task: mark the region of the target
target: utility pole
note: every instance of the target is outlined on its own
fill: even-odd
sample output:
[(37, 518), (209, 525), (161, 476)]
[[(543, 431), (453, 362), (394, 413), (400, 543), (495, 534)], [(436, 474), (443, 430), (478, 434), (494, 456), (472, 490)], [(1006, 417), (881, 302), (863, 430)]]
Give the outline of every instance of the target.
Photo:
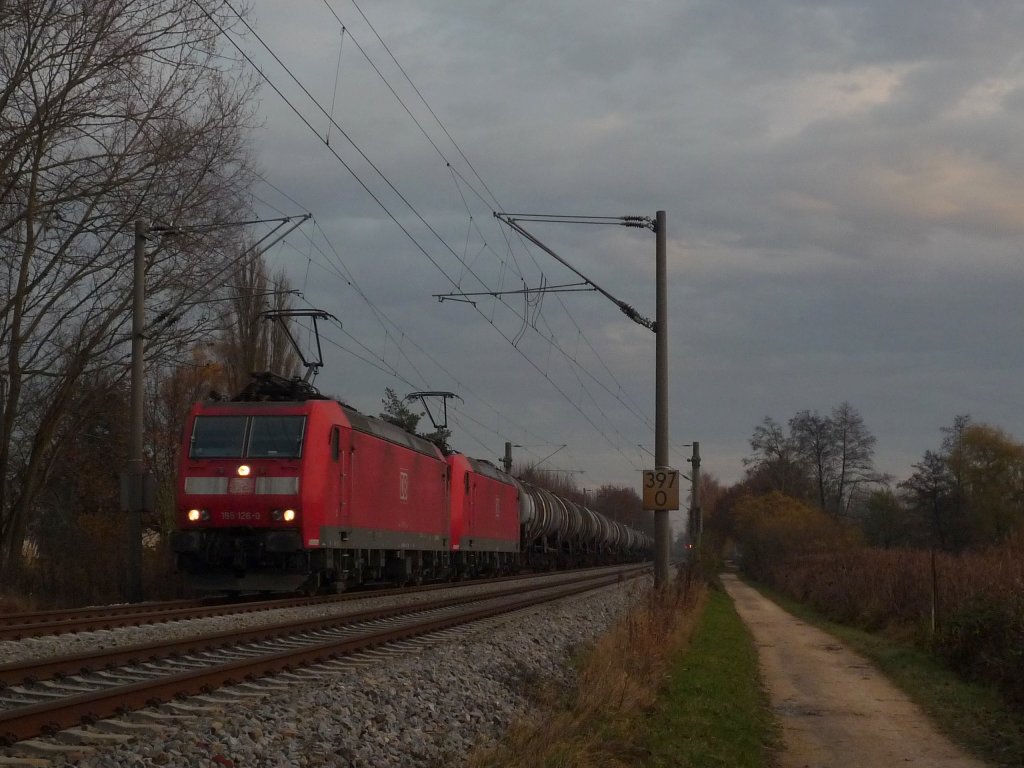
[(512, 443), (508, 440), (505, 444), (504, 458), (502, 460), (503, 467), (505, 473), (511, 475), (512, 461)]
[[(558, 290), (579, 290), (581, 285), (597, 291), (615, 304), (631, 320), (653, 331), (656, 336), (655, 437), (655, 471), (644, 470), (645, 505), (649, 490), (653, 506), (644, 506), (654, 510), (654, 565), (655, 587), (662, 587), (668, 584), (670, 543), (669, 509), (665, 508), (667, 489), (659, 486), (669, 480), (674, 493), (672, 509), (678, 509), (678, 494), (677, 473), (669, 468), (668, 355), (667, 264), (667, 234), (666, 211), (658, 210), (654, 220), (644, 216), (563, 216), (547, 214), (515, 214), (494, 212), (494, 216), (580, 277), (584, 283), (570, 286), (558, 286)], [(653, 322), (594, 282), (521, 226), (523, 221), (558, 223), (610, 224), (631, 227), (652, 229), (656, 235), (656, 318)], [(438, 297), (439, 299), (468, 300), (477, 294), (458, 293)], [(544, 293), (543, 286), (533, 292)]]
[(700, 558), (703, 523), (700, 501), (700, 459), (699, 442), (695, 441), (692, 444), (692, 456), (689, 460), (692, 466), (691, 475), (691, 496), (690, 529), (691, 541), (694, 546), (695, 558)]
[[(163, 235), (176, 234), (185, 231), (199, 231), (230, 226), (244, 226), (251, 223), (243, 221), (193, 227), (149, 226), (147, 219), (135, 219), (134, 229), (131, 374), (130, 379), (131, 397), (130, 426), (127, 467), (120, 477), (121, 512), (126, 513), (126, 596), (129, 602), (140, 602), (143, 598), (142, 571), (142, 521), (144, 513), (153, 508), (155, 491), (152, 476), (146, 469), (144, 445), (144, 361), (145, 349), (146, 243), (151, 232)], [(311, 217), (311, 213), (298, 217), (262, 220), (266, 223), (277, 223), (273, 229), (250, 248), (255, 248), (277, 234), (263, 249), (269, 248)], [(280, 229), (290, 224), (284, 232), (278, 233)]]
[[(667, 234), (666, 211), (658, 210), (655, 217), (656, 250), (656, 306), (655, 323), (656, 345), (655, 440), (655, 470), (669, 469), (668, 358), (667, 265)], [(655, 558), (654, 567), (655, 587), (663, 587), (668, 584), (669, 572), (670, 529), (668, 510), (654, 510), (655, 534)]]
[(140, 602), (143, 598), (142, 581), (142, 516), (145, 506), (146, 469), (144, 455), (144, 406), (145, 244), (149, 229), (147, 220), (137, 219), (135, 223), (132, 332), (131, 399), (129, 446), (127, 474), (123, 485), (122, 506), (127, 513), (127, 598), (129, 602)]

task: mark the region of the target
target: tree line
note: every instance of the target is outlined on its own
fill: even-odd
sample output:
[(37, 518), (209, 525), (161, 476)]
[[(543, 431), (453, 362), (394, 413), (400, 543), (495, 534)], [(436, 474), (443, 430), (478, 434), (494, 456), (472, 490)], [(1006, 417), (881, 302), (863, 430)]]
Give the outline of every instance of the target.
[(748, 486), (775, 491), (816, 502), (819, 508), (835, 515), (851, 515), (861, 502), (867, 489), (886, 479), (874, 470), (873, 458), (876, 439), (867, 428), (860, 414), (847, 402), (843, 402), (826, 415), (807, 410), (800, 411), (788, 420), (788, 431), (772, 418), (767, 416), (755, 429), (750, 441), (751, 455), (745, 459)]
[(1024, 528), (1024, 446), (998, 427), (975, 422), (967, 415), (959, 415), (942, 432), (941, 444), (934, 450), (928, 450), (914, 468), (914, 473), (894, 489), (881, 489), (869, 501), (865, 530), (869, 542), (882, 546), (921, 546), (930, 541), (939, 549), (955, 552), (980, 549), (1007, 541)]
[(1003, 543), (1024, 529), (1024, 445), (996, 426), (974, 422), (969, 415), (957, 415), (949, 426), (941, 428), (938, 447), (926, 451), (908, 478), (899, 481), (877, 469), (874, 462), (876, 439), (857, 410), (845, 401), (826, 414), (808, 410), (797, 411), (784, 425), (768, 416), (752, 432), (743, 480), (729, 488), (716, 488), (721, 499), (710, 523), (725, 537), (737, 535), (740, 500), (775, 495), (798, 504), (808, 522), (812, 511), (853, 532), (867, 545), (887, 548), (906, 547), (957, 552), (982, 549)]

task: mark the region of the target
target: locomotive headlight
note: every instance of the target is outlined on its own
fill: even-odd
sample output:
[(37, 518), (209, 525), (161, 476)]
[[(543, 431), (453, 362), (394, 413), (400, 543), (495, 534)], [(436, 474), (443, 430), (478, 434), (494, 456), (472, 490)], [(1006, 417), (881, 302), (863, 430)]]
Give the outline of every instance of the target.
[(250, 466), (246, 465), (240, 465), (237, 469), (238, 476), (243, 477), (247, 477), (251, 474), (251, 470)]
[(295, 510), (291, 509), (286, 509), (283, 513), (283, 519), (287, 522), (291, 522), (295, 520), (296, 514)]
[(271, 512), (271, 519), (278, 522), (282, 520), (283, 512), (279, 509), (273, 509)]
[(187, 517), (190, 522), (197, 522), (200, 520), (201, 512), (199, 509), (190, 509), (187, 514)]

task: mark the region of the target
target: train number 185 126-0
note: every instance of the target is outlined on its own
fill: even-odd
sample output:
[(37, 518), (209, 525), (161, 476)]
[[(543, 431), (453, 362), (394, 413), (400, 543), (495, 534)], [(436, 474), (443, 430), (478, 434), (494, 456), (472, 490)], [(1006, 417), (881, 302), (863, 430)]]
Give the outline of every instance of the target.
[(259, 522), (261, 519), (261, 512), (253, 510), (224, 510), (221, 514), (221, 520), (228, 521)]

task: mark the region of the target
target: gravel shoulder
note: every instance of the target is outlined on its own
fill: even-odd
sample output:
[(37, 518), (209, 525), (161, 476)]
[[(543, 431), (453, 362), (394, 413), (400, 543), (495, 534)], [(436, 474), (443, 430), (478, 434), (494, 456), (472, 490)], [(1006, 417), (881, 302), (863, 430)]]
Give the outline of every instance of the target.
[(910, 768), (985, 768), (985, 764), (967, 755), (938, 732), (917, 706), (882, 676), (867, 660), (844, 647), (835, 638), (795, 618), (729, 573), (721, 578), (740, 615), (753, 634), (758, 649), (760, 664), (773, 708), (783, 730), (784, 749), (779, 758), (780, 768), (877, 768), (881, 766), (906, 766)]

